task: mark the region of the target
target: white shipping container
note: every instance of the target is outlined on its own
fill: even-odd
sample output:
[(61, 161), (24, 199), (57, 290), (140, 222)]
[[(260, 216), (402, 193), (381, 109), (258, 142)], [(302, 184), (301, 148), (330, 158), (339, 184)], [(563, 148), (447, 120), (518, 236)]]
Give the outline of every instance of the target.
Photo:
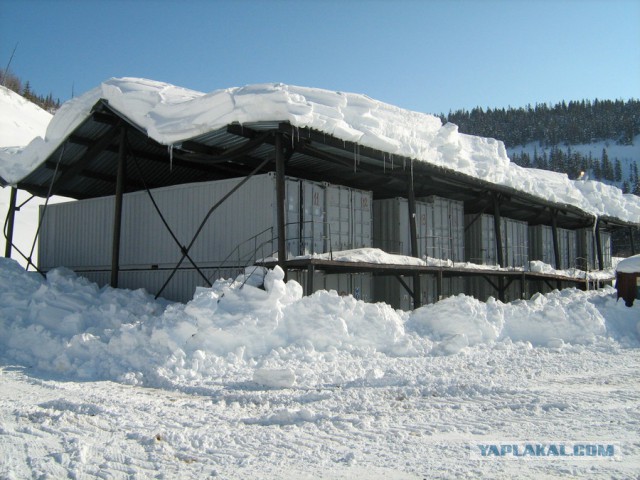
[(465, 215), (465, 260), (472, 263), (480, 265), (497, 265), (497, 250), (495, 236), (494, 218), (490, 215), (484, 214), (478, 215)]
[(421, 199), (430, 206), (427, 216), (428, 225), (427, 228), (427, 256), (440, 259), (448, 259), (453, 261), (460, 262), (464, 260), (464, 207), (463, 202), (458, 201), (435, 196), (431, 196)]
[[(189, 256), (201, 267), (243, 265), (252, 260), (255, 253), (270, 255), (277, 251), (275, 174), (267, 174), (253, 177), (213, 212), (189, 252)], [(113, 223), (113, 196), (52, 205), (47, 207), (41, 234), (40, 251), (41, 267), (48, 268), (63, 265), (70, 268), (110, 266)], [(174, 266), (181, 257), (180, 249), (166, 229), (146, 192), (135, 192), (124, 195), (120, 263), (121, 268), (161, 268)], [(187, 247), (211, 207), (243, 179), (224, 180), (168, 187), (152, 190), (152, 194), (167, 223), (181, 244)], [(287, 178), (286, 183), (285, 217), (287, 253), (289, 257), (299, 255), (299, 226), (300, 204), (298, 180)], [(91, 246), (88, 252), (84, 252), (83, 245)], [(61, 235), (65, 237), (64, 246), (60, 244)]]
[(374, 234), (373, 243), (374, 246), (381, 249), (386, 252), (390, 253), (411, 256), (410, 230), (408, 212), (408, 203), (407, 199), (401, 198), (390, 198), (392, 199), (373, 200), (373, 212), (374, 216), (373, 229)]
[(331, 251), (347, 250), (352, 248), (352, 232), (351, 225), (352, 221), (351, 210), (351, 190), (347, 187), (336, 185), (325, 184), (326, 189), (325, 193), (326, 205), (327, 225), (329, 230), (327, 233)]
[(372, 246), (372, 208), (373, 206), (372, 193), (367, 191), (352, 189), (353, 234), (353, 243), (351, 248), (368, 248)]

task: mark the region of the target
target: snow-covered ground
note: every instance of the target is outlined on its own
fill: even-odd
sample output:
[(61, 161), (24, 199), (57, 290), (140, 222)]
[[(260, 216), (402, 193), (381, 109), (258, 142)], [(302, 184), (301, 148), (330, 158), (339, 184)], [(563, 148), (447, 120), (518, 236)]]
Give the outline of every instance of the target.
[[(0, 478), (492, 478), (636, 478), (640, 467), (640, 374), (640, 303), (629, 309), (616, 300), (613, 288), (588, 292), (567, 290), (508, 304), (492, 301), (483, 303), (462, 295), (410, 312), (395, 311), (385, 304), (369, 304), (325, 291), (304, 298), (299, 284), (284, 281), (278, 268), (266, 274), (266, 290), (227, 281), (199, 291), (187, 305), (157, 301), (142, 291), (102, 289), (64, 269), (52, 271), (45, 280), (8, 259), (0, 262)], [(513, 456), (515, 444), (521, 453), (537, 451), (545, 456)]]

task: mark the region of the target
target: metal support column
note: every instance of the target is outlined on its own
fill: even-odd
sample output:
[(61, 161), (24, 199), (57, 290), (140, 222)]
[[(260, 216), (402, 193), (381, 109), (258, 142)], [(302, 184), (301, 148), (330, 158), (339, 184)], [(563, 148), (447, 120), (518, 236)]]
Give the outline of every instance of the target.
[(555, 260), (554, 268), (557, 270), (561, 270), (560, 255), (557, 226), (557, 212), (554, 210), (552, 210), (551, 213), (552, 240)]
[[(408, 183), (408, 201), (409, 223), (410, 231), (411, 253), (412, 257), (419, 257), (417, 234), (416, 216), (415, 197), (413, 182), (413, 177), (411, 176)], [(421, 294), (420, 277), (417, 273), (413, 275), (413, 302), (414, 308), (419, 308), (421, 305)]]
[(276, 178), (276, 196), (277, 202), (276, 211), (278, 254), (278, 265), (284, 270), (286, 279), (286, 263), (287, 255), (286, 251), (285, 214), (285, 202), (286, 198), (285, 187), (285, 166), (284, 145), (282, 133), (278, 132), (275, 135)]
[(304, 293), (308, 296), (314, 293), (314, 281), (315, 267), (313, 264), (309, 264), (307, 272), (306, 293)]
[(501, 218), (499, 200), (499, 195), (493, 195), (493, 202), (494, 210), (493, 214), (494, 220), (494, 228), (496, 241), (497, 255), (498, 264), (500, 267), (504, 267), (503, 242), (501, 228)]
[(118, 288), (119, 259), (120, 253), (121, 231), (122, 210), (125, 178), (126, 174), (126, 127), (122, 126), (120, 134), (119, 153), (118, 162), (116, 183), (115, 202), (113, 228), (112, 254), (111, 271), (111, 278), (110, 285), (114, 288)]
[(604, 270), (604, 265), (602, 245), (600, 231), (600, 223), (599, 219), (596, 219), (595, 228), (595, 240), (596, 252), (598, 264), (598, 270)]
[(17, 190), (15, 187), (11, 187), (10, 198), (9, 210), (7, 215), (5, 237), (6, 238), (5, 255), (6, 258), (11, 258), (14, 225), (15, 217), (16, 206), (17, 196)]

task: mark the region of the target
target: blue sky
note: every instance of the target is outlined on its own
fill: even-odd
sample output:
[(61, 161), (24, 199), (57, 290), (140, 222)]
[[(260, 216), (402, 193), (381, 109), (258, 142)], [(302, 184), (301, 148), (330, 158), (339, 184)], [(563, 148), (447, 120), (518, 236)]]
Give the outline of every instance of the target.
[(36, 93), (51, 93), (62, 101), (91, 89), (109, 77), (130, 76), (151, 78), (202, 91), (263, 82), (278, 82), (361, 93), (402, 107), (434, 114), (462, 108), (522, 106), (543, 102), (554, 103), (562, 100), (640, 98), (640, 0), (493, 1), (333, 0), (306, 1), (266, 0), (215, 1), (193, 0), (178, 1), (0, 0), (0, 66), (4, 68), (17, 44), (10, 70), (31, 84)]

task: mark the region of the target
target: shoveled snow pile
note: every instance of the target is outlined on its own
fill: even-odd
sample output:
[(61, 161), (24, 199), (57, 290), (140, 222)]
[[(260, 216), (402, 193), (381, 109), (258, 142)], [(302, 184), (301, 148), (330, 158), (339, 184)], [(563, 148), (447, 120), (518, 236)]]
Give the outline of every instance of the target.
[[(385, 304), (369, 304), (325, 290), (304, 298), (299, 283), (284, 280), (279, 268), (265, 272), (265, 290), (237, 281), (219, 281), (210, 289), (200, 289), (188, 304), (157, 301), (144, 292), (100, 288), (66, 269), (51, 270), (46, 277), (26, 272), (12, 260), (0, 259), (0, 438), (0, 478), (272, 478), (384, 479), (459, 478), (634, 478), (640, 462), (637, 434), (640, 394), (640, 305), (625, 307), (611, 288), (595, 291), (562, 290), (507, 304), (492, 300), (484, 304), (462, 294), (410, 312), (395, 311)], [(502, 446), (527, 445), (540, 446), (543, 456), (500, 455)], [(558, 445), (570, 452), (601, 448), (605, 456), (576, 457), (558, 453)], [(491, 444), (498, 454), (482, 457)]]
[(92, 107), (101, 99), (147, 132), (150, 137), (162, 144), (173, 145), (234, 122), (242, 124), (264, 121), (289, 122), (293, 128), (309, 128), (389, 153), (389, 168), (398, 167), (394, 154), (437, 165), (499, 185), (508, 186), (558, 204), (575, 206), (590, 214), (614, 216), (626, 221), (636, 222), (640, 215), (640, 199), (617, 190), (607, 190), (607, 197), (598, 197), (599, 185), (578, 185), (563, 174), (523, 168), (511, 163), (503, 143), (497, 140), (461, 134), (453, 123), (442, 125), (440, 119), (434, 116), (406, 110), (374, 100), (364, 95), (279, 84), (263, 84), (219, 90), (205, 94), (150, 80), (134, 78), (122, 78), (107, 80), (97, 88), (64, 104), (49, 125), (45, 139), (36, 138), (26, 150), (0, 166), (0, 176), (10, 183), (17, 182), (44, 161), (73, 130), (91, 114)]
[[(612, 335), (623, 343), (638, 345), (638, 308), (628, 309), (616, 302), (613, 289), (585, 292), (571, 289), (535, 296), (531, 300), (504, 304), (493, 300), (483, 303), (462, 294), (410, 312), (396, 311), (383, 303), (371, 304), (324, 290), (303, 298), (301, 286), (294, 281), (284, 282), (282, 269), (277, 267), (265, 276), (265, 290), (241, 282), (219, 281), (210, 289), (200, 289), (188, 304), (170, 304), (155, 300), (142, 290), (134, 291), (100, 288), (68, 270), (58, 268), (48, 273), (46, 280), (35, 274), (25, 273), (14, 261), (0, 259), (0, 346), (6, 359), (50, 373), (76, 379), (107, 379), (156, 387), (185, 382), (202, 383), (241, 372), (249, 379), (254, 377), (260, 383), (270, 383), (264, 368), (287, 369), (296, 364), (299, 372), (285, 375), (289, 381), (309, 388), (355, 380), (360, 373), (342, 365), (341, 359), (352, 357), (361, 359), (380, 354), (393, 357), (411, 357), (459, 353), (467, 347), (505, 341), (528, 342), (535, 346), (554, 346), (559, 343), (589, 344)], [(620, 315), (627, 310), (627, 329), (621, 332), (618, 320), (613, 331), (607, 323), (610, 312)], [(280, 372), (274, 382), (280, 386), (284, 381)]]

